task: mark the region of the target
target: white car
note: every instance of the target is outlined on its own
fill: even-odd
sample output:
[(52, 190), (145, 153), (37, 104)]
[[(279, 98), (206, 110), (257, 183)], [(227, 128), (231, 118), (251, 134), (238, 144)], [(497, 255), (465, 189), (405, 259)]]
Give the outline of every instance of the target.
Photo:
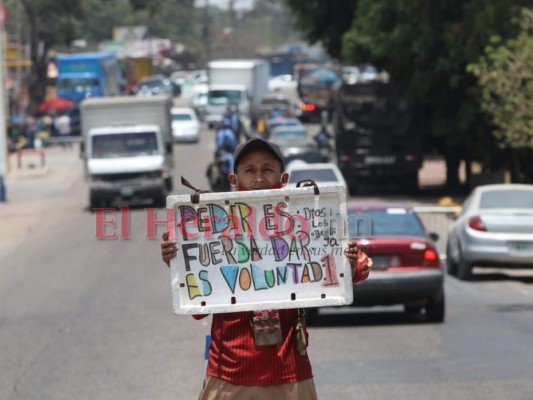
[(197, 118), (195, 111), (191, 108), (187, 107), (179, 108), (176, 107), (171, 109), (172, 132), (175, 142), (193, 142), (195, 143), (199, 141), (200, 124)]
[(490, 184), (476, 187), (463, 203), (461, 213), (449, 228), (447, 247), (447, 268), (450, 275), (456, 276), (461, 280), (467, 280), (472, 278), (473, 267), (531, 268), (533, 264), (533, 185), (521, 184)]
[(335, 163), (310, 163), (300, 160), (293, 160), (287, 165), (286, 170), (289, 174), (289, 179), (287, 187), (296, 187), (298, 182), (310, 179), (314, 180), (320, 189), (320, 185), (340, 185), (347, 189), (347, 184), (341, 172)]
[(270, 78), (268, 82), (268, 88), (270, 92), (274, 92), (278, 90), (282, 91), (284, 89), (296, 89), (298, 83), (294, 79), (292, 75), (288, 74), (283, 74), (285, 75), (280, 75)]

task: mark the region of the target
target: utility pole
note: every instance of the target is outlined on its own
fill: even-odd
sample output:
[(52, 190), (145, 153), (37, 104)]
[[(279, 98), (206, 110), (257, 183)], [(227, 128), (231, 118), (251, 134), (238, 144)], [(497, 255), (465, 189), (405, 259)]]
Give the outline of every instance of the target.
[(8, 158), (7, 149), (6, 117), (5, 86), (4, 72), (5, 58), (5, 53), (4, 32), (5, 20), (7, 17), (7, 12), (2, 0), (0, 0), (0, 202), (5, 202), (7, 199), (6, 193), (5, 178), (7, 174), (7, 156)]
[(203, 18), (203, 23), (202, 36), (204, 41), (206, 58), (206, 65), (211, 59), (211, 54), (210, 31), (210, 27), (208, 9), (209, 11), (209, 0), (205, 0)]

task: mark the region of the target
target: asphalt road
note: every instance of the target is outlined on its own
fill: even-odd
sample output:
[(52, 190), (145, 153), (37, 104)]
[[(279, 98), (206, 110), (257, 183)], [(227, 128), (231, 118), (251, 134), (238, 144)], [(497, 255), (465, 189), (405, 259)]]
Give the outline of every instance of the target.
[[(129, 239), (99, 240), (95, 238), (97, 216), (87, 210), (88, 195), (81, 162), (77, 157), (76, 149), (51, 148), (48, 154), (49, 169), (43, 176), (8, 179), (9, 203), (0, 203), (0, 399), (21, 400), (196, 399), (199, 393), (205, 369), (204, 344), (210, 320), (198, 321), (172, 314), (169, 270), (160, 262), (159, 241), (146, 239), (147, 219), (144, 207), (129, 209)], [(486, 399), (533, 400), (533, 274), (529, 271), (488, 270), (471, 282), (460, 282), (453, 278), (446, 279), (447, 317), (444, 324), (428, 324), (419, 316), (405, 316), (400, 308), (344, 309), (324, 309), (319, 324), (310, 327), (310, 354), (320, 399), (468, 400)], [(200, 187), (207, 187), (204, 172), (213, 150), (214, 132), (205, 131), (200, 144), (176, 145), (176, 184), (181, 174)], [(115, 214), (117, 234), (121, 232), (120, 215)], [(176, 193), (190, 193), (189, 189), (176, 185)], [(157, 227), (158, 237), (164, 228)]]

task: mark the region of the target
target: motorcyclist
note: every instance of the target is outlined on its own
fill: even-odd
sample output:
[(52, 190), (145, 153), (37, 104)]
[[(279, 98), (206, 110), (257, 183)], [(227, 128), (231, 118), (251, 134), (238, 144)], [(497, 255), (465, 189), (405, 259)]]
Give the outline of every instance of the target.
[(233, 157), (228, 157), (228, 153), (224, 149), (220, 148), (215, 151), (215, 160), (209, 164), (206, 173), (212, 191), (217, 192), (231, 191), (231, 185), (228, 177), (233, 167)]
[(328, 130), (327, 125), (328, 118), (327, 117), (327, 111), (326, 115), (322, 114), (321, 123), (321, 128), (314, 137), (315, 142), (316, 141), (319, 151), (322, 155), (325, 161), (329, 161), (330, 156), (330, 152), (332, 149), (330, 142), (330, 140), (332, 137)]

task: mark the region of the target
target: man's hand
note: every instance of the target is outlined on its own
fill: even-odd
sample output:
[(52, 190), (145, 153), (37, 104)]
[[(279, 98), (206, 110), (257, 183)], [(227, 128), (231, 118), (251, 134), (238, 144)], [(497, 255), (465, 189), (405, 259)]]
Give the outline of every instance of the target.
[(169, 233), (165, 232), (162, 236), (161, 250), (162, 258), (165, 263), (169, 268), (170, 266), (170, 260), (176, 256), (178, 250), (176, 246), (177, 242), (173, 240), (169, 240)]
[(349, 261), (351, 266), (352, 272), (352, 279), (354, 283), (367, 279), (369, 275), (370, 269), (373, 263), (371, 258), (367, 254), (362, 252), (358, 250), (356, 241), (349, 241), (347, 249), (345, 250), (345, 254)]

